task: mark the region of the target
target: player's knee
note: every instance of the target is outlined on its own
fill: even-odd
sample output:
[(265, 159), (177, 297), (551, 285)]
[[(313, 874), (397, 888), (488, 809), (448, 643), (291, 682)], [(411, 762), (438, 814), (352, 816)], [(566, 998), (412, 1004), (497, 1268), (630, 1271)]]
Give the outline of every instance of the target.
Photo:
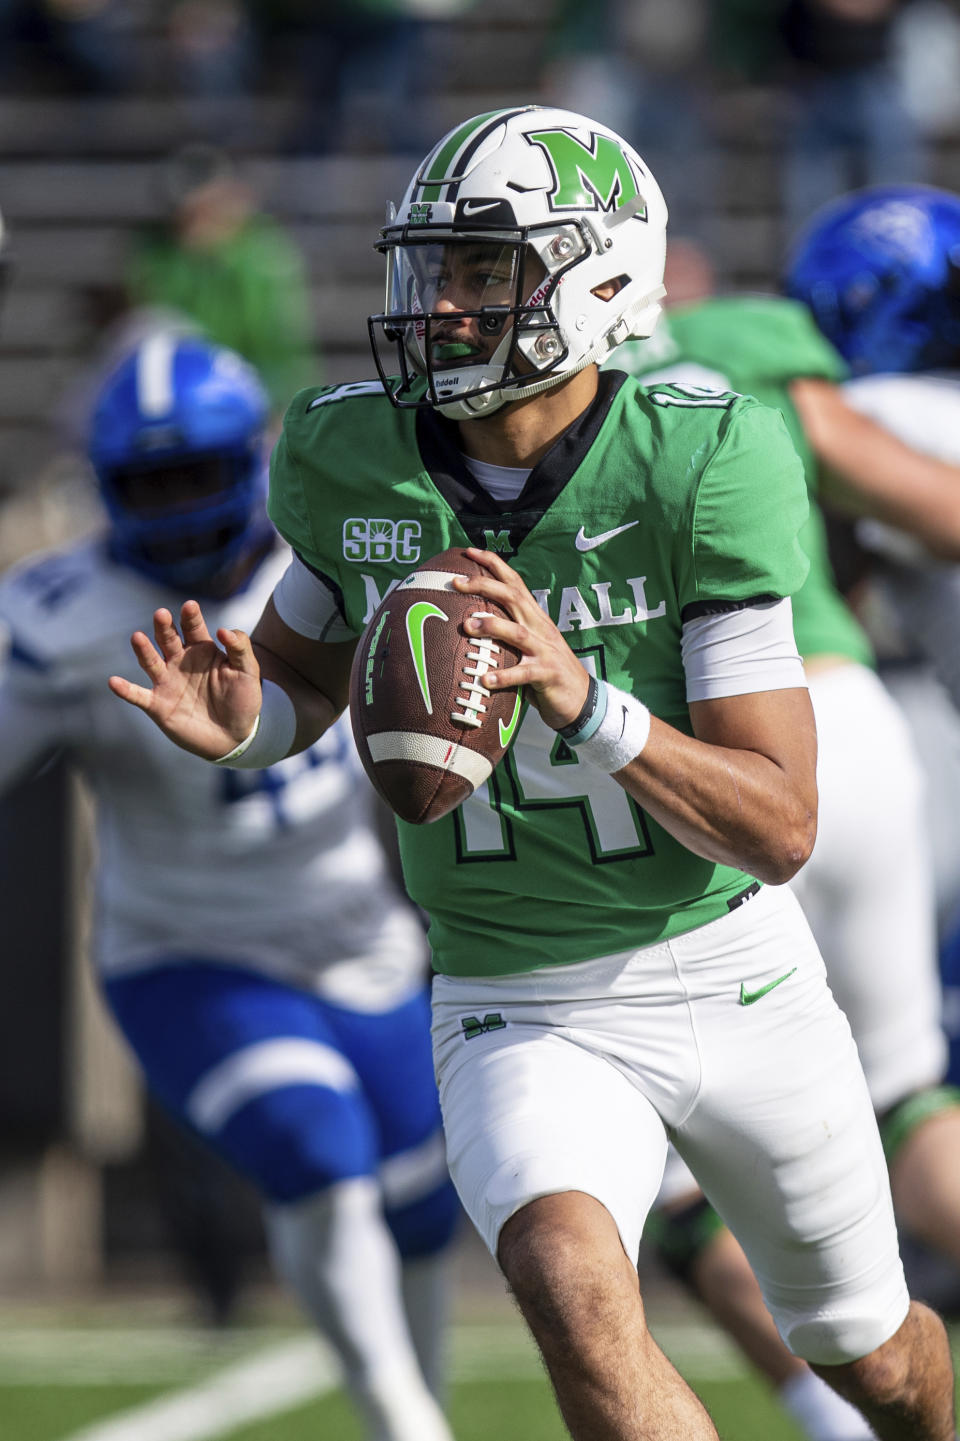
[(434, 1254), (442, 1250), (451, 1242), (461, 1214), (459, 1200), (451, 1181), (447, 1178), (425, 1195), (401, 1207), (387, 1207), (386, 1219), (401, 1256), (406, 1260)]
[(220, 1147), (270, 1202), (285, 1204), (301, 1200), (346, 1179), (375, 1173), (375, 1142), (369, 1121), (358, 1107), (354, 1096), (316, 1085), (296, 1085), (271, 1091), (238, 1111), (217, 1139)]
[(813, 1365), (813, 1369), (839, 1393), (854, 1404), (868, 1403), (873, 1406), (886, 1408), (903, 1399), (909, 1385), (910, 1369), (908, 1349), (893, 1339), (863, 1357), (838, 1365)]

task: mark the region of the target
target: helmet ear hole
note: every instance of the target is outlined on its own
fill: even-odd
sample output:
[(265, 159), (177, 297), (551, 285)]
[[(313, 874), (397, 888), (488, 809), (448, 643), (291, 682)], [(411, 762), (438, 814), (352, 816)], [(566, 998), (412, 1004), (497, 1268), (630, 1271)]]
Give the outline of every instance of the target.
[(592, 288), (591, 294), (602, 301), (608, 302), (631, 283), (631, 277), (624, 273), (610, 279)]

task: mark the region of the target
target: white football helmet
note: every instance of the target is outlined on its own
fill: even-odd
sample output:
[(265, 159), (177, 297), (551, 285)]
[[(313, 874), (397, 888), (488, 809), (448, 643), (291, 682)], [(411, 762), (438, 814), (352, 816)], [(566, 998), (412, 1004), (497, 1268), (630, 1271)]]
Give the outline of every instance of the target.
[(606, 356), (624, 339), (650, 336), (660, 312), (666, 238), (666, 207), (658, 185), (638, 154), (609, 128), (563, 109), (529, 106), (480, 115), (455, 128), (438, 143), (418, 169), (398, 210), (391, 206), (376, 248), (387, 257), (386, 311), (367, 319), (375, 358), (387, 395), (400, 407), (431, 406), (454, 420), (490, 415), (506, 402), (542, 391)]

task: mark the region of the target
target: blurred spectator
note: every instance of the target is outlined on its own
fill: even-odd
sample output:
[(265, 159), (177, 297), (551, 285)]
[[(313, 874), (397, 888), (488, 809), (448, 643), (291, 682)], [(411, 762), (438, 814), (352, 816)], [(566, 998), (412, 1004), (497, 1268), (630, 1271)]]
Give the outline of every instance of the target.
[(912, 0), (899, 13), (894, 32), (894, 55), (901, 79), (907, 109), (925, 137), (947, 136), (956, 132), (960, 125), (960, 15), (952, 0)]
[(669, 177), (664, 189), (673, 236), (698, 234), (709, 202), (711, 172), (709, 130), (709, 74), (705, 56), (708, 10), (704, 0), (647, 0), (642, 6), (627, 0), (598, 0), (589, 9), (577, 0), (556, 0), (543, 87), (548, 101), (605, 122), (634, 145), (655, 174)]
[(289, 236), (271, 217), (257, 211), (252, 190), (237, 173), (227, 155), (213, 147), (197, 144), (186, 147), (170, 159), (163, 174), (169, 218), (159, 227), (143, 235), (132, 258), (127, 278), (131, 304), (170, 308), (195, 322), (211, 339), (240, 353), (260, 371), (275, 411), (281, 413), (296, 390), (319, 379), (313, 343), (312, 307), (303, 258)]
[(18, 69), (26, 61), (33, 82), (45, 72), (50, 72), (57, 88), (92, 94), (113, 94), (132, 89), (136, 86), (137, 69), (131, 0), (0, 0), (0, 84), (8, 89)]
[(254, 81), (256, 68), (252, 29), (246, 5), (237, 0), (176, 0), (167, 22), (173, 64), (174, 87), (189, 95), (207, 98), (231, 97), (246, 93)]
[(676, 240), (668, 240), (664, 277), (667, 302), (672, 306), (691, 304), (712, 295), (716, 287), (716, 276), (712, 260), (703, 246), (696, 241), (682, 236)]
[(790, 231), (796, 230), (821, 203), (849, 189), (872, 184), (923, 180), (926, 170), (925, 149), (919, 127), (908, 109), (901, 73), (894, 63), (895, 24), (905, 0), (789, 0), (781, 15), (780, 30), (787, 62), (785, 80), (790, 108), (783, 173), (785, 215)]
[(431, 73), (430, 54), (433, 31), (443, 22), (452, 21), (473, 7), (478, 0), (249, 0), (250, 11), (261, 40), (287, 68), (301, 96), (301, 113), (290, 145), (307, 154), (364, 150), (424, 153), (436, 128), (431, 116), (424, 114), (424, 101), (436, 93), (436, 75)]

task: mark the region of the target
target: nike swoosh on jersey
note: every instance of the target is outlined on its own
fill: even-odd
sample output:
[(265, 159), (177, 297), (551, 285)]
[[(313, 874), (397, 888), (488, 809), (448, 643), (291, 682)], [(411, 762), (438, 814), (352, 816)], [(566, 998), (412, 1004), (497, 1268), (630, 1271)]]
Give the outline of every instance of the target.
[(576, 549), (581, 552), (586, 552), (594, 549), (639, 523), (639, 521), (635, 520), (592, 537), (586, 537), (583, 526), (581, 526), (575, 538)]
[(739, 995), (740, 1004), (746, 1006), (754, 1003), (785, 981), (796, 972), (796, 967), (753, 992), (748, 992), (742, 982)]

